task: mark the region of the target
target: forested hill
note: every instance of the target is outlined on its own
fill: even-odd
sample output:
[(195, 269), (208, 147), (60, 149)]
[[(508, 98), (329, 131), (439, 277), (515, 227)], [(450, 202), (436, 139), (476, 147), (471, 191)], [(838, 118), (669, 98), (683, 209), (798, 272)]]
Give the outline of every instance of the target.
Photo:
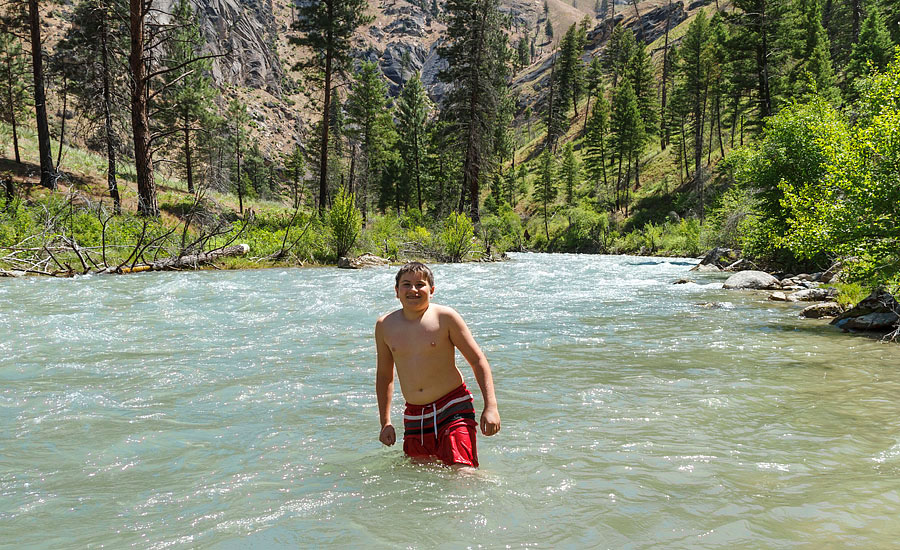
[[(487, 254), (509, 249), (694, 254), (714, 245), (742, 248), (756, 263), (787, 267), (846, 258), (868, 283), (895, 281), (897, 269), (896, 152), (889, 138), (897, 107), (895, 48), (900, 41), (900, 0), (743, 0), (612, 2), (605, 0), (422, 0), (265, 2), (260, 0), (163, 0), (151, 3), (93, 0), (57, 3), (5, 0), (0, 21), (3, 137), (8, 205), (36, 179), (48, 189), (81, 185), (90, 193), (150, 219), (181, 220), (186, 235), (198, 207), (212, 229), (216, 216), (246, 230), (245, 202), (253, 205), (259, 231), (274, 233), (267, 247), (300, 223), (307, 246), (297, 257), (320, 261), (350, 252), (376, 251), (395, 259), (412, 253), (459, 260), (469, 253), (451, 246), (477, 234), (473, 247)], [(282, 240), (278, 259), (294, 254)]]

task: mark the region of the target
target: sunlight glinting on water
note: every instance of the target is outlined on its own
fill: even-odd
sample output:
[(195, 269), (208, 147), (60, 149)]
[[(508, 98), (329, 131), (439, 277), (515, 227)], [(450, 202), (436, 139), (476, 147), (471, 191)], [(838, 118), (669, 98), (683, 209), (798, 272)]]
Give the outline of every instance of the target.
[[(900, 354), (897, 347), (839, 333), (820, 322), (796, 319), (796, 306), (766, 302), (763, 294), (722, 291), (720, 276), (696, 275), (696, 283), (672, 285), (695, 262), (680, 259), (526, 254), (500, 264), (436, 265), (436, 301), (459, 309), (493, 365), (503, 426), (498, 437), (478, 439), (481, 470), (467, 473), (407, 461), (398, 446), (383, 448), (377, 440), (372, 331), (377, 315), (398, 307), (393, 292), (395, 267), (350, 271), (327, 268), (224, 272), (168, 273), (65, 279), (0, 280), (0, 546), (39, 548), (84, 547), (181, 548), (309, 547), (442, 548), (477, 547), (665, 548), (730, 547), (781, 548), (819, 543), (840, 548), (886, 548), (900, 538), (900, 491), (895, 481), (900, 473)], [(481, 397), (469, 367), (457, 359), (480, 409)], [(402, 398), (397, 390), (392, 410), (395, 423), (401, 420)]]

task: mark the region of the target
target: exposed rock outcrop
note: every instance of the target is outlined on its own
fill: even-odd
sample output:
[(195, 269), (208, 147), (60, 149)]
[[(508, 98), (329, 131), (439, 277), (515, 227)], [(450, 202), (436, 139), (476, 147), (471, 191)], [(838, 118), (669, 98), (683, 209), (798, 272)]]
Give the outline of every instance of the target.
[[(271, 3), (265, 0), (192, 0), (201, 34), (207, 43), (203, 54), (225, 54), (212, 60), (212, 76), (217, 84), (229, 83), (264, 89), (275, 95), (280, 94), (283, 71), (275, 47), (277, 29)], [(174, 12), (175, 0), (161, 0), (158, 6), (157, 19), (161, 22), (168, 22), (171, 18), (168, 14)]]
[(854, 307), (835, 318), (831, 324), (845, 330), (889, 332), (897, 329), (900, 324), (900, 305), (892, 295), (884, 290), (876, 290)]
[(348, 269), (359, 269), (387, 265), (391, 263), (386, 259), (373, 254), (366, 253), (354, 258), (341, 257), (338, 261), (338, 267)]
[(767, 273), (760, 271), (749, 270), (736, 273), (727, 279), (723, 286), (724, 289), (748, 289), (769, 290), (780, 289), (780, 284), (777, 278)]

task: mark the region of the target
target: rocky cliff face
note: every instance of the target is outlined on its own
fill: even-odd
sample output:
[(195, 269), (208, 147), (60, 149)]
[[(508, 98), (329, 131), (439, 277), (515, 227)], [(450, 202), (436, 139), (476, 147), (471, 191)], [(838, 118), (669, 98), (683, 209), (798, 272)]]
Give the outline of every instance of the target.
[[(205, 53), (225, 55), (212, 61), (212, 75), (217, 84), (231, 84), (263, 89), (274, 95), (280, 94), (282, 78), (284, 74), (275, 47), (275, 39), (279, 30), (273, 12), (272, 0), (190, 0), (198, 19), (201, 33), (207, 43)], [(163, 13), (170, 13), (174, 11), (175, 0), (160, 0), (158, 6)]]

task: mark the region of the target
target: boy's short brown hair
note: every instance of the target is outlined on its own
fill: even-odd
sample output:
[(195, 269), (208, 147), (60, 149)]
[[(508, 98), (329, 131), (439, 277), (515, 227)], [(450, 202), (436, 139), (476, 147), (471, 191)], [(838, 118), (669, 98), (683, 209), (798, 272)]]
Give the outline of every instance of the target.
[(432, 270), (427, 266), (420, 262), (409, 262), (401, 267), (396, 276), (395, 281), (395, 287), (399, 287), (399, 282), (403, 275), (408, 274), (424, 274), (430, 286), (434, 287), (434, 278)]

